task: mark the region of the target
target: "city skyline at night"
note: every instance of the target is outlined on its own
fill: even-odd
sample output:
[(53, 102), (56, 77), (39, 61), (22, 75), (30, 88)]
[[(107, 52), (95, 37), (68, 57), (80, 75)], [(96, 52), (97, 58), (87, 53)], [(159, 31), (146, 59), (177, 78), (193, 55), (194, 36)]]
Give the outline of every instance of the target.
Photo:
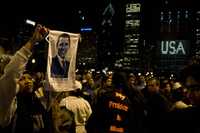
[[(129, 61), (133, 64), (129, 66), (137, 69), (138, 66), (143, 71), (149, 71), (153, 69), (165, 69), (157, 66), (163, 66), (168, 61), (161, 57), (163, 56), (158, 55), (158, 42), (167, 41), (172, 41), (185, 40), (185, 41), (191, 50), (187, 57), (188, 58), (183, 58), (185, 64), (191, 55), (192, 50), (198, 52), (196, 42), (198, 45), (198, 22), (196, 21), (198, 14), (198, 9), (195, 5), (195, 1), (186, 1), (182, 2), (179, 0), (174, 1), (170, 0), (163, 0), (156, 4), (149, 1), (141, 1), (141, 9), (139, 15), (139, 20), (137, 14), (132, 15), (132, 17), (128, 23), (126, 15), (130, 18), (130, 14), (126, 14), (126, 3), (137, 3), (137, 1), (111, 1), (111, 4), (107, 1), (98, 2), (92, 6), (88, 6), (89, 1), (82, 5), (76, 5), (74, 8), (67, 6), (66, 10), (62, 7), (60, 15), (57, 15), (57, 10), (54, 14), (50, 11), (51, 15), (47, 15), (47, 13), (38, 15), (17, 15), (14, 14), (9, 16), (7, 15), (2, 16), (2, 20), (0, 24), (0, 40), (1, 46), (7, 50), (16, 51), (20, 46), (14, 44), (22, 42), (28, 38), (28, 33), (31, 28), (27, 26), (24, 22), (25, 19), (31, 19), (52, 29), (62, 30), (70, 32), (80, 32), (83, 36), (83, 41), (88, 48), (84, 49), (82, 46), (79, 56), (81, 56), (81, 60), (79, 62), (87, 61), (91, 60), (92, 64), (97, 64), (93, 67), (103, 68), (108, 66), (113, 67), (117, 61), (123, 59), (125, 64)], [(102, 25), (105, 20), (107, 21), (107, 17), (104, 12), (107, 7), (114, 11), (113, 16), (110, 20), (111, 24), (109, 29), (109, 21), (107, 28), (106, 24)], [(126, 24), (132, 22), (140, 24), (140, 31), (138, 32), (127, 31)], [(133, 58), (136, 59), (136, 55), (132, 54), (128, 56), (126, 55), (130, 53), (134, 53), (134, 51), (138, 53), (137, 57), (138, 61), (134, 63)], [(87, 32), (82, 30), (90, 28), (91, 30)], [(173, 69), (176, 69), (180, 66), (176, 65)], [(87, 50), (90, 46), (93, 50)], [(168, 63), (173, 62), (169, 58)], [(180, 61), (174, 59), (174, 63)], [(130, 39), (129, 32), (132, 37)], [(130, 45), (125, 45), (129, 42)], [(160, 63), (165, 62), (165, 63), (160, 65)], [(111, 9), (109, 4), (113, 7)], [(23, 30), (27, 30), (27, 33)], [(179, 63), (183, 65), (184, 63)], [(137, 45), (134, 43), (137, 42)]]

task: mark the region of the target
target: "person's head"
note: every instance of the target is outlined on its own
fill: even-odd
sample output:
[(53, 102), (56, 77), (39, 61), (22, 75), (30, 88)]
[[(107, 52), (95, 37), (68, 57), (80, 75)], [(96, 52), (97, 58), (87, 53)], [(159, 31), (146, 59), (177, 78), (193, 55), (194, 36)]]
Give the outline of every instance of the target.
[(112, 78), (110, 78), (106, 75), (103, 75), (102, 80), (102, 88), (105, 88), (113, 86), (112, 85)]
[(28, 72), (24, 72), (22, 76), (19, 78), (18, 82), (20, 89), (19, 87), (20, 91), (20, 92), (27, 93), (31, 93), (33, 90), (34, 85), (34, 81), (30, 73)]
[(112, 78), (107, 78), (106, 82), (106, 86), (110, 87), (111, 85), (112, 87)]
[(90, 72), (86, 72), (83, 76), (85, 77), (82, 77), (88, 81), (91, 79), (92, 79), (92, 73)]
[(168, 80), (164, 80), (161, 84), (160, 87), (161, 91), (165, 94), (167, 93), (167, 94), (171, 92), (171, 87), (172, 89), (170, 82)]
[(182, 70), (181, 77), (184, 84), (185, 82), (185, 86), (189, 87), (195, 85), (200, 85), (200, 64), (193, 64), (188, 66)]
[(200, 105), (200, 64), (194, 64), (187, 66), (182, 72), (183, 83), (185, 83), (185, 86), (188, 88), (190, 95), (191, 100), (194, 105)]
[(133, 86), (136, 85), (136, 76), (132, 73), (131, 72), (128, 76), (128, 82), (129, 86)]
[(121, 90), (128, 94), (128, 83), (127, 76), (125, 72), (118, 70), (120, 71), (116, 71), (113, 73), (112, 80), (112, 86), (115, 88), (113, 89)]
[(175, 82), (173, 85), (171, 93), (172, 94), (172, 98), (174, 101), (178, 101), (183, 100), (184, 96), (184, 88), (181, 84), (180, 82)]
[(150, 78), (147, 82), (147, 88), (148, 92), (152, 93), (156, 93), (159, 92), (160, 86), (160, 81), (158, 79), (154, 78)]
[(191, 99), (190, 99), (192, 104), (195, 105), (196, 105), (200, 106), (200, 86), (198, 85), (194, 85), (196, 86), (192, 86), (188, 89), (190, 89), (189, 94)]
[(58, 52), (58, 56), (59, 56), (64, 59), (68, 50), (70, 46), (70, 36), (67, 34), (61, 34), (58, 38), (57, 44)]

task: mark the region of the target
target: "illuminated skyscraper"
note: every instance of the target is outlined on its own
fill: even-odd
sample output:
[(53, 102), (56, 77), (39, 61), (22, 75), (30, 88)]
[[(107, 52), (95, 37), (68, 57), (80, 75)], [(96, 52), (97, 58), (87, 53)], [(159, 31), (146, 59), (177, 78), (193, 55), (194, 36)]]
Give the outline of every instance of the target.
[(141, 40), (141, 32), (142, 10), (141, 12), (142, 7), (142, 3), (140, 2), (130, 0), (128, 1), (123, 1), (121, 4), (121, 9), (119, 14), (116, 14), (119, 16), (118, 21), (121, 21), (120, 26), (121, 24), (121, 31), (120, 31), (121, 41), (119, 45), (120, 50), (119, 51), (119, 55), (115, 62), (115, 66), (120, 67), (124, 69), (134, 71), (139, 71), (137, 70), (141, 69), (140, 62), (140, 57), (141, 59), (140, 52), (141, 46), (140, 46), (142, 41)]
[(157, 70), (159, 70), (159, 72), (166, 71), (174, 73), (178, 73), (180, 69), (187, 65), (188, 61), (190, 58), (192, 54), (192, 49), (194, 46), (193, 42), (194, 38), (194, 31), (193, 33), (194, 25), (194, 21), (193, 21), (195, 16), (194, 14), (195, 10), (192, 5), (194, 3), (190, 2), (182, 2), (178, 0), (175, 1), (171, 0), (163, 0), (161, 3), (161, 7), (159, 10), (160, 14), (159, 35), (156, 39), (156, 57), (155, 55), (157, 62)]

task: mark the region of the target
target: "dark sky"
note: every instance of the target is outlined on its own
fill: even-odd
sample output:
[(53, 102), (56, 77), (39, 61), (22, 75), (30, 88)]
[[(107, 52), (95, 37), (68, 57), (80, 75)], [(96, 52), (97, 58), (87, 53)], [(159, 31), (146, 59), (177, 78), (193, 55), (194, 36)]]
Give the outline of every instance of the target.
[[(102, 17), (100, 16), (103, 11), (105, 7), (106, 0), (82, 0), (60, 1), (55, 1), (51, 0), (47, 1), (32, 0), (32, 1), (23, 2), (17, 1), (19, 3), (10, 3), (8, 2), (4, 4), (1, 3), (0, 8), (0, 35), (9, 32), (15, 32), (19, 25), (24, 23), (25, 19), (31, 19), (39, 23), (41, 23), (51, 28), (68, 30), (74, 32), (79, 31), (79, 27), (84, 24), (95, 27)], [(160, 8), (159, 4), (165, 0), (161, 0), (157, 3), (153, 2), (149, 0), (145, 0), (145, 12), (147, 12), (146, 16), (147, 20), (146, 22), (149, 22), (149, 20), (154, 20), (151, 18), (157, 15), (152, 11), (156, 8)], [(175, 7), (185, 7), (183, 6), (193, 7), (196, 0), (167, 0), (169, 3), (169, 5), (173, 5)], [(84, 22), (80, 22), (80, 15), (86, 16)], [(115, 3), (121, 0), (111, 0)], [(81, 10), (82, 14), (79, 14), (79, 10)]]
[[(12, 43), (12, 39), (18, 35), (21, 27), (25, 27), (25, 21), (26, 19), (30, 19), (47, 27), (51, 29), (59, 30), (77, 33), (75, 32), (80, 32), (80, 27), (86, 26), (90, 26), (94, 28), (97, 27), (98, 22), (100, 18), (100, 16), (102, 12), (102, 6), (103, 0), (84, 0), (80, 1), (76, 0), (68, 1), (52, 1), (50, 0), (45, 3), (45, 1), (33, 0), (31, 1), (27, 1), (26, 3), (18, 1), (17, 2), (19, 3), (8, 3), (10, 2), (0, 4), (0, 45), (1, 45), (7, 49), (11, 48)], [(86, 18), (83, 20), (81, 20), (81, 16), (83, 16)]]
[[(0, 32), (6, 30), (15, 30), (12, 28), (15, 28), (18, 23), (23, 23), (24, 19), (28, 18), (43, 24), (52, 27), (56, 27), (54, 28), (65, 26), (62, 28), (65, 28), (71, 31), (72, 30), (77, 30), (76, 28), (80, 26), (80, 16), (83, 15), (85, 16), (85, 23), (87, 23), (91, 25), (94, 25), (98, 19), (99, 13), (102, 11), (98, 11), (101, 9), (104, 0), (82, 0), (60, 1), (56, 1), (52, 0), (46, 1), (33, 0), (31, 1), (23, 2), (17, 1), (17, 3), (10, 3), (8, 2), (0, 5)], [(81, 10), (82, 14), (79, 14), (79, 10)], [(69, 25), (71, 26), (66, 26)]]

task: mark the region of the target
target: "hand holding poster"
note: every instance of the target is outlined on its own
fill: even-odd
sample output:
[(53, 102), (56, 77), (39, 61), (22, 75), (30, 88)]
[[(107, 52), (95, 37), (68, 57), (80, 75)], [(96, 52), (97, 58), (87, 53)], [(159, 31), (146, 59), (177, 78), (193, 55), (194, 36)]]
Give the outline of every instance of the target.
[(81, 35), (77, 34), (66, 32), (51, 30), (50, 29), (48, 36), (47, 36), (49, 44), (48, 52), (47, 71), (47, 77), (48, 85), (49, 85), (48, 89), (52, 91), (57, 91), (57, 92), (74, 90), (75, 83), (76, 55), (77, 51), (78, 43), (80, 36)]

